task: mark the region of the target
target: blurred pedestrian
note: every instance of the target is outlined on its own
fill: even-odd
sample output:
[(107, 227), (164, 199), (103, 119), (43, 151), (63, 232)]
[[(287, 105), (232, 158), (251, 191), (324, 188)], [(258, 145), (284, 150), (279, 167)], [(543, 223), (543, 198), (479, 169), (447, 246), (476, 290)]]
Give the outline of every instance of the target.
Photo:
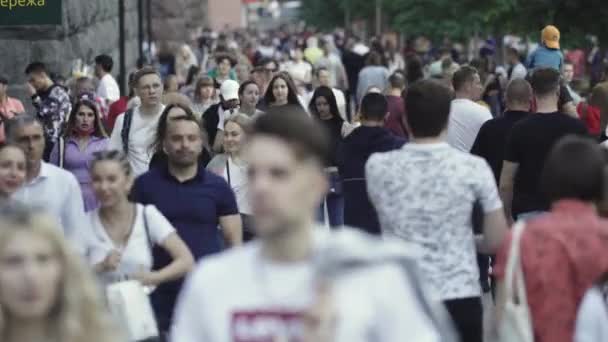
[(22, 148), (17, 145), (4, 143), (0, 145), (0, 201), (6, 202), (10, 201), (13, 196), (23, 185), (25, 181), (27, 164), (25, 153)]
[(253, 122), (252, 119), (243, 114), (235, 114), (227, 118), (224, 124), (224, 139), (223, 141), (225, 153), (216, 155), (211, 161), (207, 167), (208, 170), (220, 176), (226, 180), (234, 192), (243, 225), (243, 241), (247, 242), (253, 239), (255, 235), (253, 228), (251, 205), (249, 194), (249, 186), (247, 180), (248, 163), (244, 157), (246, 144), (248, 141), (248, 136), (251, 132)]
[(534, 340), (540, 342), (569, 342), (573, 340), (577, 310), (585, 293), (608, 269), (608, 260), (605, 255), (608, 238), (608, 222), (598, 216), (596, 206), (605, 198), (606, 166), (605, 153), (593, 140), (570, 136), (562, 139), (554, 145), (548, 155), (539, 179), (538, 187), (551, 204), (550, 211), (538, 217), (528, 219), (521, 223), (522, 231), (517, 246), (519, 264), (523, 273), (527, 301), (522, 303), (520, 298), (506, 297), (505, 286), (506, 272), (513, 272), (507, 264), (512, 252), (511, 245), (515, 240), (515, 230), (510, 239), (506, 239), (497, 256), (495, 271), (498, 281), (498, 310), (504, 314), (504, 303), (518, 301), (519, 305), (528, 305)]
[(111, 106), (116, 101), (120, 99), (120, 89), (115, 79), (111, 74), (114, 63), (112, 57), (107, 55), (98, 55), (95, 59), (95, 75), (99, 81), (99, 83), (96, 92), (97, 96), (104, 100), (107, 107)]
[(0, 143), (5, 142), (5, 122), (17, 115), (25, 112), (24, 107), (20, 100), (8, 96), (7, 92), (8, 88), (8, 80), (4, 77), (0, 76)]
[(104, 305), (98, 289), (91, 275), (60, 233), (61, 227), (55, 224), (53, 218), (15, 204), (1, 208), (0, 223), (0, 304), (2, 308), (2, 325), (0, 329), (0, 338), (5, 342), (42, 341), (85, 342), (105, 342), (126, 341), (122, 335), (118, 325), (112, 322)]
[(42, 208), (59, 223), (63, 233), (68, 238), (72, 238), (81, 230), (84, 219), (84, 207), (82, 194), (77, 180), (73, 174), (46, 162), (42, 160), (45, 147), (45, 137), (42, 123), (36, 117), (26, 114), (13, 117), (7, 124), (7, 142), (18, 145), (25, 151), (27, 159), (26, 167), (27, 171), (25, 183), (11, 198), (33, 207)]
[(372, 86), (379, 87), (383, 93), (388, 87), (388, 79), (390, 75), (388, 69), (382, 65), (382, 56), (373, 50), (367, 57), (366, 61), (366, 65), (360, 72), (358, 77), (357, 100), (359, 102), (361, 101), (367, 89)]

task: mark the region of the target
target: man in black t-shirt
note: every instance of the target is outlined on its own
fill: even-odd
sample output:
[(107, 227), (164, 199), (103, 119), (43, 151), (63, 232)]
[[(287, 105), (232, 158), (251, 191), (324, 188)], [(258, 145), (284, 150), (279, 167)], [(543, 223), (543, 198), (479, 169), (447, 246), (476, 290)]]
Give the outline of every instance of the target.
[(517, 123), (512, 129), (506, 145), (505, 155), (500, 180), (500, 190), (505, 209), (509, 218), (524, 218), (545, 211), (549, 209), (549, 203), (539, 191), (539, 181), (546, 157), (555, 143), (564, 136), (571, 134), (586, 135), (587, 130), (583, 122), (558, 111), (558, 104), (560, 96), (560, 75), (558, 71), (550, 68), (536, 69), (530, 79), (535, 96), (537, 108), (536, 114), (532, 114), (527, 118)]

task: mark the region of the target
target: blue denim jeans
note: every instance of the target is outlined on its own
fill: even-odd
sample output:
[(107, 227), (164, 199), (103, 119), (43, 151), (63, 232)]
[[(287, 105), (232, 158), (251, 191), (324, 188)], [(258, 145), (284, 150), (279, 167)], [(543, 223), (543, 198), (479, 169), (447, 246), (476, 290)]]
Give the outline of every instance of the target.
[[(328, 177), (330, 184), (330, 189), (324, 200), (321, 204), (317, 214), (317, 218), (321, 223), (328, 222), (329, 226), (333, 228), (342, 226), (344, 223), (344, 198), (342, 188), (342, 180), (337, 172), (329, 172)], [(327, 218), (325, 217), (327, 212)]]

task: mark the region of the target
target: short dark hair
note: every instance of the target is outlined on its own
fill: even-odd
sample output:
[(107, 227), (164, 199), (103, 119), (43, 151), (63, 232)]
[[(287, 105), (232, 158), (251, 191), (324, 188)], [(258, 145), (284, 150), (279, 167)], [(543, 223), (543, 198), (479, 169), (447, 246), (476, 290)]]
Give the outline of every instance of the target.
[(604, 193), (606, 158), (606, 154), (598, 144), (590, 139), (571, 135), (563, 138), (555, 144), (544, 165), (540, 185), (542, 192), (551, 203), (555, 202), (561, 199), (577, 199), (585, 201), (599, 202), (604, 199)]
[(323, 163), (328, 160), (330, 143), (329, 136), (326, 131), (318, 122), (305, 115), (292, 111), (273, 111), (261, 116), (256, 120), (254, 125), (253, 136), (269, 136), (277, 138), (284, 141), (291, 146), (297, 159), (302, 160), (309, 159), (313, 159), (319, 162), (322, 168)]
[(388, 112), (388, 103), (386, 98), (384, 95), (375, 93), (369, 93), (364, 96), (361, 102), (361, 114), (363, 118), (368, 119), (374, 120), (378, 121), (383, 120)]
[(153, 153), (157, 153), (162, 152), (162, 145), (167, 133), (168, 129), (168, 123), (169, 119), (168, 116), (171, 110), (175, 108), (180, 108), (186, 113), (171, 119), (171, 121), (180, 120), (184, 120), (196, 122), (199, 127), (201, 131), (203, 137), (204, 145), (206, 145), (206, 141), (207, 135), (205, 130), (203, 126), (199, 120), (198, 120), (190, 107), (181, 103), (171, 103), (165, 107), (159, 119), (154, 140), (148, 149)]
[(436, 80), (422, 80), (413, 84), (406, 93), (405, 104), (407, 114), (407, 120), (412, 131), (414, 137), (435, 137), (440, 135), (447, 125), (453, 96), (451, 89)]
[(327, 67), (323, 66), (316, 68), (315, 72), (315, 76), (318, 77), (319, 77), (320, 73), (323, 71), (329, 72), (329, 69)]
[(530, 86), (529, 82), (524, 79), (518, 79), (513, 80), (508, 83), (506, 91), (505, 100), (507, 104), (520, 103), (529, 103), (533, 95), (531, 86)]
[(459, 70), (454, 73), (452, 80), (452, 84), (455, 91), (461, 90), (464, 86), (466, 84), (473, 81), (475, 75), (478, 75), (478, 70), (472, 66), (466, 65), (460, 68)]
[(535, 95), (535, 96), (542, 97), (553, 94), (558, 92), (560, 87), (560, 79), (561, 77), (560, 72), (552, 68), (541, 68), (534, 70), (530, 78), (530, 82)]
[(235, 60), (230, 54), (224, 53), (219, 53), (221, 54), (216, 55), (215, 60), (217, 64), (219, 64), (223, 61), (227, 59), (233, 68), (236, 64), (236, 62)]
[(10, 143), (16, 143), (15, 138), (16, 131), (22, 127), (27, 126), (34, 124), (39, 125), (42, 132), (44, 132), (44, 126), (40, 120), (35, 116), (31, 114), (25, 113), (13, 117), (6, 122), (5, 127), (6, 141)]
[(392, 89), (393, 88), (402, 89), (406, 86), (406, 81), (403, 73), (401, 72), (394, 72), (389, 78), (389, 83)]
[(103, 70), (108, 73), (112, 71), (113, 65), (113, 60), (111, 56), (104, 54), (95, 57), (95, 62), (98, 66), (99, 64)]
[(515, 56), (520, 57), (520, 54), (518, 50), (514, 47), (508, 47), (507, 50), (507, 54), (509, 54)]
[(152, 74), (157, 76), (161, 79), (161, 76), (159, 72), (156, 68), (150, 66), (146, 66), (136, 71), (133, 77), (132, 84), (133, 88), (134, 87), (138, 86), (140, 79), (147, 75), (151, 75)]
[(6, 84), (8, 84), (8, 80), (5, 76), (1, 75), (0, 76), (0, 84), (8, 85)]
[(382, 65), (382, 57), (379, 53), (375, 51), (371, 51), (368, 55), (366, 59), (366, 65), (371, 66), (377, 66)]
[(240, 97), (241, 96), (242, 96), (249, 85), (254, 85), (259, 88), (259, 87), (256, 82), (255, 82), (252, 80), (246, 80), (240, 85), (238, 93)]
[(43, 73), (48, 74), (48, 72), (45, 64), (41, 62), (36, 61), (29, 64), (27, 66), (25, 70), (25, 74), (38, 73)]

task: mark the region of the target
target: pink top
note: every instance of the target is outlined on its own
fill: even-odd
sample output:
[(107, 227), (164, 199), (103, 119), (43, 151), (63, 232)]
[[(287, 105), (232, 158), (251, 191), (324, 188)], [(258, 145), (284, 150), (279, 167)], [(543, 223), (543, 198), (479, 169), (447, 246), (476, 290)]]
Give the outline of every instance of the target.
[[(608, 221), (599, 217), (592, 205), (574, 200), (562, 200), (553, 204), (552, 211), (527, 222), (521, 240), (521, 253), (528, 303), (532, 317), (535, 342), (571, 342), (573, 338), (574, 326), (578, 307), (584, 294), (600, 277), (608, 271)], [(505, 268), (510, 242), (508, 237), (497, 255), (495, 274), (498, 279), (504, 279)]]
[(18, 99), (7, 97), (5, 101), (0, 101), (0, 142), (5, 142), (5, 130), (4, 121), (10, 119), (16, 115), (16, 114), (20, 114), (25, 112), (24, 106)]

